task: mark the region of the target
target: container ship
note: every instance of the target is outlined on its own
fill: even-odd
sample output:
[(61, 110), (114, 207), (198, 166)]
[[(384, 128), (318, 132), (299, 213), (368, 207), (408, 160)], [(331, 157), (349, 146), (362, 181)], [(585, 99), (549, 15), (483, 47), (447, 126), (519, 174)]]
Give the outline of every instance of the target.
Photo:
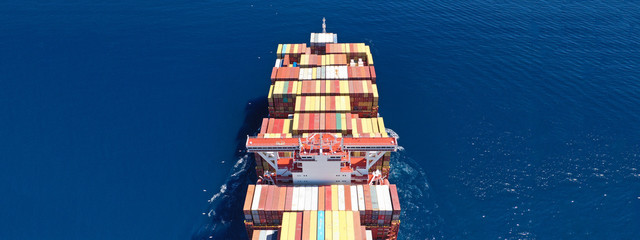
[(331, 239), (335, 240), (396, 239), (399, 231), (401, 209), (396, 186), (388, 181), (390, 154), (398, 149), (397, 139), (386, 134), (384, 120), (379, 114), (377, 79), (370, 47), (363, 43), (338, 43), (336, 34), (326, 32), (326, 25), (323, 17), (322, 32), (310, 34), (310, 43), (281, 44), (277, 46), (275, 65), (270, 76), (271, 85), (268, 94), (269, 117), (263, 119), (260, 131), (256, 136), (248, 136), (245, 149), (255, 155), (258, 182), (248, 186), (243, 208), (245, 225), (249, 239), (292, 240), (306, 239), (319, 240)]

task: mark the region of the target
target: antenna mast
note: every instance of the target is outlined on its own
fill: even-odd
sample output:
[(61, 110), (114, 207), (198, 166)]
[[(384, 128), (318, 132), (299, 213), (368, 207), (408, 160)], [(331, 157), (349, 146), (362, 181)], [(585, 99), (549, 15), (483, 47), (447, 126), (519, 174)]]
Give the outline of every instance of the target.
[(323, 24), (322, 22), (323, 33), (326, 33), (326, 23), (325, 22), (326, 20), (323, 16)]

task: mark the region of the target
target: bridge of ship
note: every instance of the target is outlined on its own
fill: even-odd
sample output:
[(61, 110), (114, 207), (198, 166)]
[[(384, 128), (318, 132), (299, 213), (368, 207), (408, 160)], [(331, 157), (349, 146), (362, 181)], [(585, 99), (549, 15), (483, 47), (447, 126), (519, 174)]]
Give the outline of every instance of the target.
[[(340, 162), (340, 172), (351, 174), (352, 173), (358, 176), (364, 176), (368, 174), (371, 167), (375, 165), (377, 161), (381, 159), (386, 152), (395, 152), (397, 149), (397, 139), (392, 137), (361, 138), (341, 137), (328, 133), (314, 133), (305, 138), (266, 138), (248, 137), (246, 144), (246, 148), (250, 152), (256, 153), (260, 156), (271, 166), (275, 169), (278, 176), (287, 176), (293, 173), (304, 171), (301, 167), (305, 162), (312, 162), (321, 159), (326, 159), (327, 162)], [(366, 152), (365, 157), (358, 159), (352, 159), (350, 152)], [(278, 152), (292, 152), (292, 158), (280, 158)]]

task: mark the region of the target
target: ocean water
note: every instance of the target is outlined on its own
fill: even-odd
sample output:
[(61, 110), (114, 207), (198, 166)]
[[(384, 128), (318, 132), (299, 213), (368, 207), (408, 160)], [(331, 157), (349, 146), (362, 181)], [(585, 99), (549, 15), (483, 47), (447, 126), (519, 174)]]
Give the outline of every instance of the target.
[(255, 133), (266, 112), (266, 96), (277, 43), (308, 43), (310, 31), (321, 31), (321, 19), (326, 16), (328, 31), (338, 33), (339, 42), (364, 42), (371, 45), (379, 82), (381, 113), (390, 132), (399, 135), (403, 150), (393, 156), (391, 181), (398, 184), (404, 208), (399, 239), (638, 239), (640, 230), (640, 1), (502, 1), (498, 0), (372, 1), (29, 1), (7, 0), (0, 2), (0, 191), (0, 239), (243, 239), (244, 235), (240, 209), (246, 183), (255, 182), (252, 162), (242, 149), (246, 135)]

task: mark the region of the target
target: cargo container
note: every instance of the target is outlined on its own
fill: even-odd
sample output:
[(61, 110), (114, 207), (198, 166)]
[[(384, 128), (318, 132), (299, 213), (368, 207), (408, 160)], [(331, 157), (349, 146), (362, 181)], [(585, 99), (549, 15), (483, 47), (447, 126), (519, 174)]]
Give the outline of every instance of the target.
[(389, 162), (391, 153), (398, 150), (397, 139), (387, 134), (383, 117), (380, 115), (377, 79), (370, 47), (363, 43), (338, 43), (337, 34), (325, 32), (324, 28), (322, 33), (311, 33), (309, 43), (278, 44), (267, 96), (269, 117), (263, 118), (258, 134), (247, 138), (246, 147), (255, 159), (258, 183), (248, 185), (243, 206), (244, 223), (250, 239), (341, 239), (354, 240), (377, 239), (396, 239), (399, 230), (401, 209), (397, 187), (387, 179), (391, 170)]
[[(375, 226), (377, 232), (389, 231), (394, 223), (398, 223), (400, 210), (397, 188), (394, 184), (386, 185), (365, 185), (283, 186), (257, 184), (259, 185), (249, 185), (244, 204), (245, 221), (252, 226), (273, 226), (282, 225), (282, 236), (286, 238), (287, 234), (287, 221), (295, 221), (296, 216), (290, 214), (298, 212), (303, 214), (303, 229), (302, 235), (305, 239), (316, 238), (318, 229), (326, 232), (325, 227), (318, 227), (318, 218), (322, 218), (324, 222), (325, 212), (318, 216), (318, 212), (330, 211), (334, 216), (333, 222), (339, 223), (344, 216), (340, 215), (344, 211), (348, 219), (352, 213), (359, 219), (353, 226)], [(359, 231), (351, 233), (350, 224), (345, 225), (350, 235), (361, 235)], [(332, 229), (334, 233), (340, 233), (341, 225)], [(305, 221), (305, 216), (313, 218)], [(307, 225), (310, 232), (304, 230)]]

